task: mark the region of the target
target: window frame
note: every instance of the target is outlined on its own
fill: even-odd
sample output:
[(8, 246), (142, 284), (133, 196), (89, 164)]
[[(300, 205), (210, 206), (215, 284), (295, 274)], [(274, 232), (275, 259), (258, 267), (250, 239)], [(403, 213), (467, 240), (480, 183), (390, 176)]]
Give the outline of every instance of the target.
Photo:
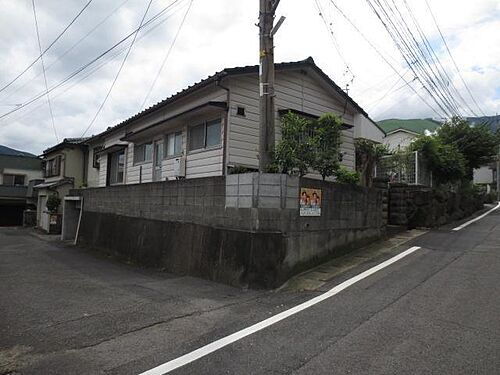
[(61, 172), (61, 159), (62, 159), (61, 155), (57, 155), (57, 156), (46, 160), (45, 163), (44, 173), (44, 177), (48, 178), (60, 176)]
[(104, 149), (104, 146), (100, 145), (93, 148), (93, 153), (92, 155), (93, 159), (92, 163), (92, 167), (96, 169), (100, 169), (100, 155), (97, 154)]
[[(181, 130), (177, 131), (171, 132), (165, 135), (164, 144), (164, 159), (174, 158), (183, 155), (184, 151), (183, 144), (183, 132), (184, 131)], [(174, 138), (174, 149), (172, 154), (169, 154), (169, 140), (172, 135)], [(180, 138), (180, 150), (177, 152), (175, 152), (176, 146), (176, 141), (178, 135)]]
[[(2, 184), (6, 186), (27, 186), (25, 185), (26, 179), (26, 175), (9, 173), (4, 173), (3, 175), (3, 179)], [(6, 184), (6, 180), (5, 182), (6, 177), (13, 177), (12, 184)], [(16, 183), (16, 178), (22, 178), (22, 184)]]
[[(125, 182), (126, 159), (125, 147), (124, 149), (111, 153), (107, 154), (108, 162), (108, 186), (123, 185)], [(121, 181), (118, 181), (118, 176), (120, 173), (119, 165), (120, 166), (119, 159), (120, 161), (120, 154), (124, 155), (123, 156), (122, 176)], [(112, 165), (114, 161), (113, 159), (114, 155), (116, 158), (116, 164), (117, 162), (116, 171), (116, 176), (113, 177), (113, 167)], [(116, 177), (116, 181), (113, 181), (114, 177)]]
[[(188, 129), (187, 149), (189, 153), (194, 153), (203, 151), (207, 150), (216, 149), (221, 147), (223, 142), (222, 131), (222, 119), (219, 117), (213, 119), (200, 122), (194, 125), (189, 126)], [(191, 149), (191, 129), (203, 125), (203, 145), (201, 148)], [(219, 139), (217, 144), (213, 145), (207, 146), (207, 132), (208, 126), (214, 123), (218, 123), (219, 127)]]
[[(153, 142), (151, 141), (147, 141), (149, 142), (145, 142), (138, 144), (134, 144), (134, 148), (133, 163), (134, 166), (152, 162), (153, 160)], [(151, 149), (150, 156), (149, 160), (147, 157), (146, 146), (149, 145)], [(137, 155), (138, 157), (139, 153), (143, 153), (141, 155), (141, 160), (137, 160)], [(139, 152), (137, 150), (141, 149)]]

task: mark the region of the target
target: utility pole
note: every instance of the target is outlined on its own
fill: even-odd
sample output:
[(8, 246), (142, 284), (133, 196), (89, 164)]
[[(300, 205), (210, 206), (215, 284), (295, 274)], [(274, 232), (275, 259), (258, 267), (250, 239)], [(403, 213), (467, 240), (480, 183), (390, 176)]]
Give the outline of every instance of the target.
[(500, 202), (500, 146), (499, 144), (498, 149), (496, 164), (496, 181), (497, 197), (497, 201)]
[(259, 26), (260, 44), (260, 67), (259, 71), (260, 107), (259, 168), (260, 172), (265, 172), (271, 161), (271, 153), (274, 147), (275, 141), (275, 122), (274, 89), (275, 76), (274, 61), (274, 43), (273, 38), (278, 29), (284, 21), (284, 17), (281, 17), (275, 28), (274, 23), (275, 13), (280, 1), (281, 0), (260, 0)]

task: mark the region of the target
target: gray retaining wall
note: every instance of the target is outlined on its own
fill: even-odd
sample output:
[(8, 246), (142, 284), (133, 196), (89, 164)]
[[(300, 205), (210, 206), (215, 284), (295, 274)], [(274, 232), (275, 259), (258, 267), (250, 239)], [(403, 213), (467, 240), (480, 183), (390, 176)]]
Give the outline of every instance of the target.
[[(129, 260), (149, 266), (159, 267), (175, 273), (188, 274), (235, 285), (248, 285), (252, 287), (276, 287), (293, 274), (326, 258), (337, 255), (354, 247), (381, 237), (385, 232), (382, 193), (377, 190), (276, 174), (249, 173), (224, 177), (215, 177), (79, 190), (78, 194), (83, 195), (84, 209), (80, 234), (80, 242), (124, 257)], [(299, 192), (301, 187), (322, 189), (322, 215), (318, 217), (300, 217), (299, 212)]]

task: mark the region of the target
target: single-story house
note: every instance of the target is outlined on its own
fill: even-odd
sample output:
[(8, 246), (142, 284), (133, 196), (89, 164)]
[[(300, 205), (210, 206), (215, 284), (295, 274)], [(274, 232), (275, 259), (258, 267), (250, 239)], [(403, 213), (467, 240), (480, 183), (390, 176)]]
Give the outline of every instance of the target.
[[(225, 69), (210, 76), (95, 136), (85, 141), (89, 147), (88, 176), (94, 176), (99, 187), (121, 184), (132, 184), (180, 178), (193, 178), (225, 175), (234, 167), (258, 168), (259, 146), (259, 66), (245, 66)], [(383, 131), (369, 118), (368, 114), (315, 64), (312, 58), (300, 61), (276, 64), (275, 96), (276, 114), (275, 141), (280, 139), (280, 116), (289, 111), (314, 119), (329, 111), (343, 118), (342, 144), (343, 165), (351, 169), (355, 168), (354, 140), (356, 135), (380, 141)]]

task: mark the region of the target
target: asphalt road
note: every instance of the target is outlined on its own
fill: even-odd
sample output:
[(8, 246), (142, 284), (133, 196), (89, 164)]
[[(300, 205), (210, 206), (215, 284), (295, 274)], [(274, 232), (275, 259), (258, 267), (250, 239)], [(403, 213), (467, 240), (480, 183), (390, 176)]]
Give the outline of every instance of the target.
[(429, 232), (390, 252), (386, 252), (342, 273), (313, 292), (271, 292), (245, 291), (188, 277), (179, 277), (118, 263), (81, 249), (41, 240), (22, 229), (0, 228), (0, 373), (27, 374), (138, 374), (183, 355), (311, 299), (412, 246), (420, 246), (419, 250), (364, 279), (322, 302), (175, 370), (173, 374), (500, 374), (500, 209), (456, 233), (449, 227)]

